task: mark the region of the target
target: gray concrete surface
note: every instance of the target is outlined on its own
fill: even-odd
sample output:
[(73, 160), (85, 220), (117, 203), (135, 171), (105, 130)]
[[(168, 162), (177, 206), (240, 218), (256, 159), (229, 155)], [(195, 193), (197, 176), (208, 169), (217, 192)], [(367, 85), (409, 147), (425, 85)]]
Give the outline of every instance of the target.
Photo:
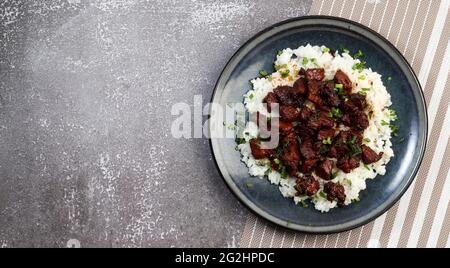
[(171, 105), (177, 102), (193, 103), (193, 94), (202, 94), (205, 100), (209, 99), (219, 73), (236, 49), (255, 33), (278, 21), (306, 14), (312, 1), (277, 1), (137, 0), (53, 0), (49, 1), (1, 0), (0, 5), (0, 247), (63, 247), (80, 243), (80, 247), (188, 247), (237, 246), (247, 213), (225, 186), (213, 163), (207, 139), (179, 140), (170, 137), (170, 125), (174, 118), (170, 113)]

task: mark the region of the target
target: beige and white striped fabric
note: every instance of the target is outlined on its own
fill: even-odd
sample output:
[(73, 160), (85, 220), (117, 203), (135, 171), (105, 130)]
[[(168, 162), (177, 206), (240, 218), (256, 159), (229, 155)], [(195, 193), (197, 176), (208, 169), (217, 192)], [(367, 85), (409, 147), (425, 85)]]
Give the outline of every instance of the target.
[(450, 72), (450, 16), (449, 12), (450, 0), (315, 0), (310, 13), (343, 17), (362, 23), (380, 33), (392, 42), (405, 56), (412, 65), (423, 87), (428, 106), (429, 120), (429, 140), (424, 160), (414, 183), (397, 204), (386, 213), (374, 221), (360, 228), (339, 234), (327, 235), (310, 235), (288, 231), (275, 226), (254, 215), (249, 216), (241, 240), (240, 247), (450, 247), (450, 171), (450, 105)]

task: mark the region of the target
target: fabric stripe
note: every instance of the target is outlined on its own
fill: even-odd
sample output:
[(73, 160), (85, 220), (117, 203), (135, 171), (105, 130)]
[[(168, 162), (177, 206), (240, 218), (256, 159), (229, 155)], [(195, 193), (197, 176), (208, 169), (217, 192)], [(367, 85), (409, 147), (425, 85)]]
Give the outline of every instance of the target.
[(239, 245), (242, 247), (250, 247), (251, 237), (254, 232), (253, 229), (255, 227), (256, 217), (252, 214), (251, 213), (248, 217), (245, 225), (244, 230), (241, 237), (241, 241)]
[(261, 248), (262, 247), (262, 243), (265, 236), (268, 225), (269, 224), (265, 223), (264, 226), (260, 241), (259, 240), (258, 248)]
[(450, 206), (447, 206), (447, 210), (445, 213), (445, 219), (444, 221), (448, 224), (444, 224), (442, 228), (441, 233), (438, 239), (437, 243), (437, 247), (439, 248), (448, 247), (448, 239), (450, 232), (450, 224), (447, 223), (450, 222)]
[[(401, 231), (405, 222), (407, 212), (412, 213), (412, 211), (408, 211), (408, 207), (413, 193), (414, 186), (417, 182), (417, 178), (410, 188), (402, 198), (398, 206), (388, 212), (386, 219), (388, 225), (383, 230), (381, 238), (381, 244), (390, 247), (395, 247), (397, 244), (400, 237)], [(425, 61), (421, 64), (424, 66), (431, 64), (434, 57), (432, 50), (436, 50), (436, 43), (439, 41), (431, 37), (435, 36), (439, 37), (440, 32), (439, 27), (433, 27), (433, 25), (438, 24), (438, 20), (433, 20), (437, 16), (430, 16), (430, 21), (425, 21), (425, 29), (434, 29), (431, 31), (424, 31), (425, 35), (421, 35), (422, 40), (419, 40), (420, 46), (417, 47), (427, 47), (426, 54), (430, 55), (429, 57), (425, 57)], [(427, 152), (424, 159), (424, 163), (430, 163), (422, 165), (422, 167), (427, 167), (431, 162), (432, 155), (428, 152)], [(429, 73), (429, 69), (422, 67), (418, 77), (427, 77)], [(439, 2), (433, 2), (434, 5), (432, 10), (437, 10), (439, 13)], [(421, 81), (425, 91), (430, 89)], [(430, 115), (430, 124), (433, 119)], [(416, 53), (415, 53), (417, 56), (422, 56)], [(418, 177), (420, 181), (420, 174)], [(429, 133), (432, 133), (431, 129)], [(393, 223), (391, 228), (392, 221)]]
[[(408, 34), (407, 41), (404, 48), (403, 49), (403, 53), (404, 55), (409, 46), (413, 32), (415, 32), (413, 30), (417, 20), (420, 9), (421, 11), (422, 4), (425, 1), (418, 1), (417, 8), (416, 6), (415, 14), (413, 20), (411, 24), (408, 28), (410, 29)], [(426, 11), (427, 15), (431, 6), (431, 0), (428, 5), (427, 12)], [(416, 36), (417, 37), (413, 39), (415, 39), (418, 37)]]
[[(405, 246), (409, 240), (412, 245), (445, 247), (450, 233), (450, 209), (449, 205), (450, 193), (445, 191), (450, 183), (449, 163), (441, 164), (440, 159), (450, 159), (450, 151), (446, 131), (443, 127), (449, 119), (444, 119), (445, 113), (440, 112), (447, 110), (450, 98), (449, 81), (440, 75), (447, 72), (448, 60), (443, 58), (448, 39), (448, 27), (443, 31), (447, 16), (449, 0), (437, 0), (425, 1), (413, 0), (406, 2), (398, 0), (361, 1), (351, 0), (315, 0), (309, 14), (321, 14), (345, 17), (362, 23), (376, 30), (393, 42), (410, 62), (415, 70), (420, 70), (419, 76), (424, 86), (426, 100), (429, 105), (430, 121), (430, 140), (423, 163), (415, 182), (401, 200), (387, 213), (365, 226), (344, 233), (329, 235), (308, 235), (282, 230), (254, 217), (250, 216), (241, 239), (241, 246), (306, 247), (352, 247)], [(418, 201), (422, 193), (422, 188), (428, 201), (426, 205), (419, 205)], [(430, 190), (425, 187), (430, 180), (435, 186)], [(439, 74), (437, 66), (443, 66)], [(417, 221), (421, 215), (425, 217)], [(433, 65), (433, 72), (429, 71)]]
[[(427, 41), (432, 31), (425, 31), (425, 29), (429, 29), (429, 24), (434, 22), (429, 22), (428, 18), (433, 18), (432, 14), (436, 14), (438, 9), (439, 5), (436, 1), (428, 1), (429, 3), (427, 9), (426, 15), (420, 17), (424, 19), (418, 19), (416, 27), (421, 29), (416, 43), (415, 49), (411, 51), (406, 47), (404, 52), (405, 56), (414, 59), (410, 62), (416, 71), (420, 68), (419, 61), (414, 62), (415, 57), (418, 55), (420, 56), (417, 52), (420, 43), (429, 43)], [(382, 237), (376, 236), (371, 239), (381, 240), (383, 245), (390, 246), (387, 241), (394, 241), (390, 238), (392, 231), (392, 229), (395, 223), (395, 216), (401, 203), (401, 200), (388, 212), (385, 218), (380, 218), (375, 221), (375, 225), (381, 225), (383, 229), (381, 236)], [(405, 194), (403, 198), (408, 198), (408, 196), (412, 194), (412, 189), (410, 188)], [(390, 219), (385, 222), (386, 217)], [(421, 53), (424, 54), (425, 52)]]
[(266, 223), (264, 228), (263, 233), (260, 240), (259, 245), (260, 248), (267, 248), (271, 247), (272, 238), (274, 233), (275, 233), (275, 229), (271, 224), (267, 223)]
[[(407, 194), (402, 198), (396, 215), (388, 214), (387, 219), (391, 220), (393, 215), (395, 220), (388, 246), (392, 247), (396, 247), (399, 241), (405, 241), (409, 238), (405, 237), (410, 229), (418, 206), (422, 188), (425, 186), (425, 178), (430, 166), (433, 162), (435, 148), (441, 125), (438, 125), (435, 129), (433, 127), (435, 115), (429, 113), (429, 128), (430, 126), (428, 150), (425, 155), (424, 162), (425, 163), (419, 171), (418, 175)], [(430, 40), (421, 69), (419, 73), (419, 78), (425, 90), (425, 92), (433, 90), (433, 87), (427, 85), (428, 77), (431, 70), (428, 66), (432, 65), (437, 52), (443, 53), (441, 52), (444, 50), (438, 51), (437, 47), (443, 28), (448, 10), (448, 5), (449, 1), (442, 1), (435, 21)], [(398, 246), (406, 246), (406, 242), (405, 243)], [(402, 233), (403, 228), (405, 228), (405, 232)]]
[[(416, 234), (420, 232), (423, 227), (428, 227), (428, 231), (431, 226), (429, 219), (432, 219), (434, 215), (434, 208), (438, 205), (439, 199), (435, 197), (441, 196), (441, 188), (444, 183), (443, 174), (439, 175), (441, 169), (450, 164), (449, 161), (445, 161), (445, 156), (443, 156), (444, 161), (436, 163), (438, 165), (442, 167), (440, 169), (437, 166), (435, 171), (430, 169), (421, 198), (426, 200), (430, 200), (432, 202), (420, 202), (416, 217), (410, 234)], [(448, 64), (450, 60), (450, 43), (447, 38), (447, 47), (445, 51), (445, 56), (440, 59), (441, 64), (435, 66), (441, 66), (440, 71), (435, 73), (438, 77), (432, 77), (435, 82), (435, 93), (433, 94), (433, 98), (435, 97), (444, 100), (450, 99), (449, 90), (450, 92), (449, 86), (446, 87), (448, 76), (450, 69), (450, 64)], [(409, 246), (414, 246), (418, 244), (418, 241), (422, 241), (421, 246), (425, 246), (427, 244), (427, 240), (422, 235), (423, 240), (419, 239), (421, 236), (416, 235), (412, 235), (408, 241)], [(449, 125), (444, 122), (443, 127), (445, 131), (448, 128), (444, 127)], [(424, 229), (422, 233), (426, 233), (427, 228)], [(427, 217), (425, 217), (428, 209), (429, 211)], [(446, 133), (441, 133), (442, 138)], [(430, 104), (430, 108), (436, 106)], [(444, 142), (448, 142), (448, 136), (447, 138)], [(443, 95), (439, 93), (443, 91)], [(446, 90), (439, 90), (444, 88)], [(450, 36), (450, 31), (448, 31), (448, 32)], [(445, 149), (445, 145), (444, 147), (441, 149)]]
[[(437, 242), (440, 234), (445, 217), (445, 213), (450, 199), (450, 191), (445, 191), (446, 189), (450, 189), (450, 175), (449, 170), (450, 164), (448, 161), (444, 161), (437, 178), (445, 178), (445, 180), (439, 180), (435, 187), (436, 193), (433, 193), (432, 197), (433, 197), (430, 203), (430, 208), (431, 212), (428, 213), (431, 215), (426, 217), (419, 240), (418, 247), (436, 247)], [(448, 143), (446, 149), (444, 158), (449, 159), (450, 157), (450, 143)]]

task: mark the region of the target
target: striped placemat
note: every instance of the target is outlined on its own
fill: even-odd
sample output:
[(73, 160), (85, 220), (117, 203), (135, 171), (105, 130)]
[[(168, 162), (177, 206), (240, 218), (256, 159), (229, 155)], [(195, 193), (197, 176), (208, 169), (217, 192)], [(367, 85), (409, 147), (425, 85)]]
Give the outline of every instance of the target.
[(310, 13), (343, 17), (362, 23), (380, 33), (392, 42), (405, 56), (412, 65), (424, 89), (429, 115), (429, 140), (423, 163), (413, 184), (397, 204), (386, 213), (374, 221), (362, 227), (344, 233), (329, 235), (310, 235), (288, 231), (277, 227), (254, 215), (249, 216), (240, 243), (240, 247), (450, 247), (450, 171), (450, 139), (450, 81), (449, 77), (450, 61), (450, 17), (449, 12), (450, 0), (413, 0), (409, 1), (395, 0), (315, 0)]

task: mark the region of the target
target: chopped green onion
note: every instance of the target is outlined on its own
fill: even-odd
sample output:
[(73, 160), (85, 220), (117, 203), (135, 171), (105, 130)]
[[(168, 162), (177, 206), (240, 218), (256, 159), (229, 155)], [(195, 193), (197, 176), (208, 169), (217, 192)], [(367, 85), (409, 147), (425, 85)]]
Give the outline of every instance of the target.
[(388, 126), (391, 125), (384, 120), (382, 120), (381, 123), (382, 126)]
[(364, 75), (362, 75), (357, 78), (360, 80), (365, 80), (366, 78), (366, 76)]
[(327, 198), (327, 194), (325, 192), (321, 191), (320, 193), (319, 191), (319, 196), (326, 199)]
[(337, 118), (339, 118), (343, 116), (343, 115), (342, 111), (338, 108), (334, 108), (334, 107), (331, 109), (332, 117)]
[(395, 110), (391, 109), (389, 109), (389, 115), (392, 121), (396, 121), (398, 118)]
[(269, 74), (267, 71), (263, 70), (262, 69), (259, 73), (261, 77), (267, 77)]
[(331, 145), (332, 144), (332, 140), (331, 137), (327, 137), (329, 138), (323, 140), (322, 143), (326, 145)]
[(365, 164), (364, 166), (366, 169), (370, 171), (371, 170), (368, 165)]
[(350, 53), (349, 49), (345, 48), (342, 48), (342, 52), (345, 53), (349, 54)]
[(366, 138), (363, 140), (367, 143), (370, 143), (372, 141), (370, 139)]
[(289, 70), (285, 70), (283, 71), (279, 71), (279, 73), (280, 73), (282, 78), (287, 78), (289, 76), (290, 72)]
[(272, 76), (268, 76), (267, 79), (271, 82), (273, 80)]
[(300, 203), (301, 204), (303, 208), (307, 208), (310, 206), (304, 201), (306, 200), (301, 200)]
[(389, 126), (391, 130), (393, 135), (395, 136), (399, 136), (398, 135), (399, 126), (395, 125), (391, 125)]
[(236, 136), (235, 141), (237, 145), (245, 144), (246, 142), (244, 138), (241, 138), (237, 137)]
[(321, 50), (325, 53), (329, 53), (330, 51), (330, 49), (326, 47), (325, 47)]
[(360, 202), (360, 199), (358, 198), (356, 198), (350, 201), (353, 203), (357, 203)]
[(362, 71), (363, 70), (366, 68), (366, 64), (368, 64), (364, 61), (363, 61), (359, 63), (355, 63), (352, 68), (354, 70)]
[(344, 89), (344, 88), (343, 84), (335, 84), (335, 86), (334, 90), (338, 95), (343, 96), (345, 94)]
[(275, 68), (277, 71), (284, 68), (288, 68), (288, 65), (287, 64), (284, 64), (280, 65), (275, 65)]
[(247, 184), (246, 182), (246, 186), (248, 189), (252, 189), (254, 186), (254, 184), (249, 182)]
[(356, 60), (357, 59), (361, 57), (364, 57), (364, 55), (362, 51), (360, 50), (359, 49), (358, 53), (357, 53), (353, 56)]
[(344, 179), (344, 182), (350, 186), (352, 185), (352, 181), (348, 179)]
[(306, 57), (304, 57), (302, 63), (302, 65), (307, 65), (309, 63), (309, 59)]
[(357, 92), (360, 94), (366, 96), (364, 95), (368, 95), (367, 94), (370, 90), (370, 88), (362, 88), (360, 92)]
[(283, 53), (283, 50), (278, 50), (277, 53), (278, 57), (279, 56)]
[(331, 174), (331, 178), (332, 180), (336, 178), (338, 174), (336, 173), (338, 172), (334, 172)]

